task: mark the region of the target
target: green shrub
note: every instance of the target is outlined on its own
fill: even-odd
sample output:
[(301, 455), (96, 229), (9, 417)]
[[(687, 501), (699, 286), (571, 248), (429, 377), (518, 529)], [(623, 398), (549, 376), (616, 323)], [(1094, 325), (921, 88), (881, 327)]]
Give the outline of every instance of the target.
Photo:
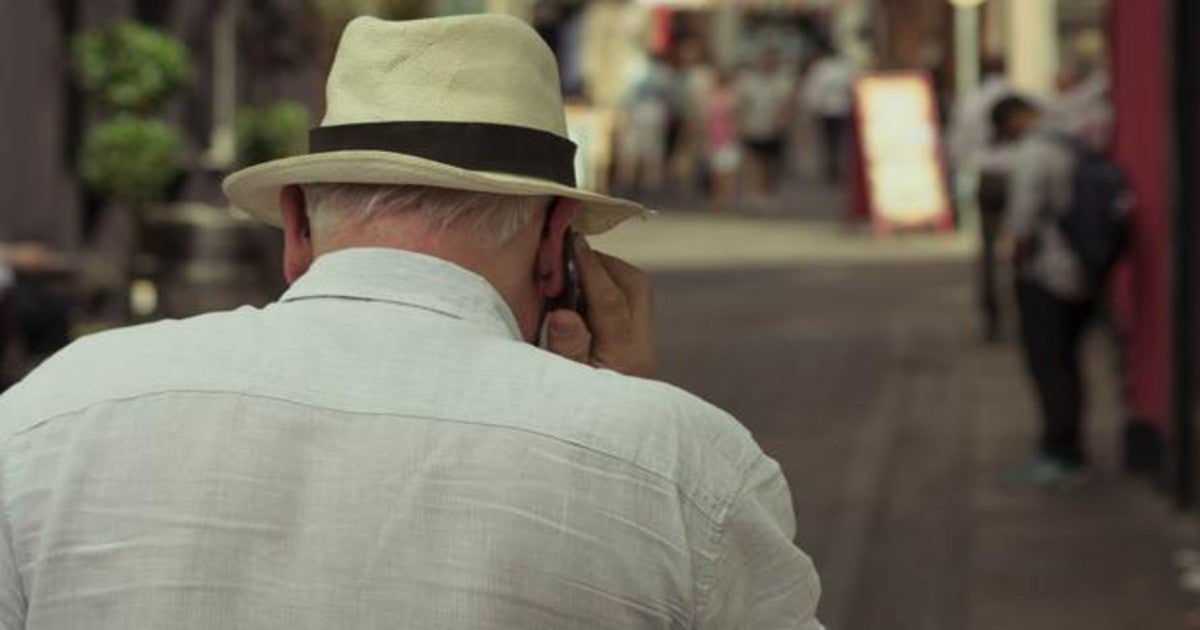
[(112, 200), (138, 206), (162, 200), (167, 189), (180, 173), (178, 161), (183, 142), (180, 131), (162, 121), (122, 115), (93, 127), (90, 131), (81, 150), (80, 171), (85, 183), (95, 192)]
[(125, 21), (101, 30), (88, 32), (76, 36), (73, 43), (73, 53), (77, 75), (83, 88), (98, 99), (101, 104), (112, 111), (137, 113), (145, 115), (160, 112), (169, 100), (190, 84), (192, 77), (192, 63), (187, 48), (176, 38), (135, 22)]
[(248, 165), (304, 153), (307, 149), (307, 136), (310, 124), (309, 110), (303, 105), (293, 101), (279, 101), (268, 106), (243, 108), (238, 114), (236, 128), (239, 164)]

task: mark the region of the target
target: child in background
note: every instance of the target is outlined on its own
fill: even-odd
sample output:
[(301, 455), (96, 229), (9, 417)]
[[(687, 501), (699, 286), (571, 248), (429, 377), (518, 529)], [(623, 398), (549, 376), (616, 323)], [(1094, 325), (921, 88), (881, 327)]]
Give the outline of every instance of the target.
[(742, 158), (737, 122), (737, 94), (733, 73), (723, 69), (718, 75), (713, 88), (709, 94), (706, 110), (708, 161), (712, 178), (711, 199), (713, 211), (721, 213), (729, 211), (735, 196)]

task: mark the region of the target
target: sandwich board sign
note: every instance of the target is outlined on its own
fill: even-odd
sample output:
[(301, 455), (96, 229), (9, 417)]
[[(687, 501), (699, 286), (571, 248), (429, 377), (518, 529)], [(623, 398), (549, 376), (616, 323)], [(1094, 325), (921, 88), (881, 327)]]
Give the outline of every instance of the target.
[(932, 82), (927, 72), (889, 71), (864, 74), (857, 82), (855, 88), (855, 123), (859, 174), (869, 217), (875, 232), (883, 234), (923, 230), (953, 230), (954, 212), (949, 190), (946, 166), (942, 151)]

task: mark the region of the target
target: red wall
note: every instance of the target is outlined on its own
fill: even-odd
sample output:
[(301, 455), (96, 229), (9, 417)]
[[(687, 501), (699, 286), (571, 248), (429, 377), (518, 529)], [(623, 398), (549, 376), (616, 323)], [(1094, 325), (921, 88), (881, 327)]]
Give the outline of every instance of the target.
[(1138, 198), (1133, 246), (1127, 268), (1121, 271), (1116, 289), (1118, 309), (1127, 328), (1130, 410), (1132, 418), (1149, 421), (1167, 433), (1169, 413), (1170, 316), (1169, 269), (1170, 242), (1168, 137), (1169, 129), (1169, 72), (1165, 18), (1166, 0), (1114, 0), (1111, 28), (1113, 35), (1113, 96), (1116, 109), (1115, 155), (1126, 168)]

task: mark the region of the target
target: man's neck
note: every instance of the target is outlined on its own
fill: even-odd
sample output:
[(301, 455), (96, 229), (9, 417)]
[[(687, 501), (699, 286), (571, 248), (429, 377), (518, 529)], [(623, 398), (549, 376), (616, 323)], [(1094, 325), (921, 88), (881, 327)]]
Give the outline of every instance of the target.
[(492, 285), (509, 306), (523, 331), (535, 325), (525, 321), (524, 310), (518, 306), (521, 302), (523, 274), (524, 267), (532, 268), (532, 256), (523, 257), (518, 248), (508, 246), (492, 249), (481, 244), (479, 235), (462, 230), (429, 226), (424, 224), (392, 225), (393, 221), (383, 221), (388, 224), (368, 227), (356, 226), (349, 230), (319, 236), (314, 240), (316, 256), (336, 251), (355, 248), (385, 248), (413, 252), (444, 260), (479, 275)]
[(405, 221), (403, 225), (392, 225), (395, 221), (386, 221), (387, 225), (358, 226), (348, 230), (334, 230), (318, 237), (315, 241), (317, 255), (345, 249), (362, 248), (376, 248), (395, 249), (419, 253), (448, 261), (485, 277), (487, 258), (479, 245), (457, 231), (436, 228), (414, 221)]

